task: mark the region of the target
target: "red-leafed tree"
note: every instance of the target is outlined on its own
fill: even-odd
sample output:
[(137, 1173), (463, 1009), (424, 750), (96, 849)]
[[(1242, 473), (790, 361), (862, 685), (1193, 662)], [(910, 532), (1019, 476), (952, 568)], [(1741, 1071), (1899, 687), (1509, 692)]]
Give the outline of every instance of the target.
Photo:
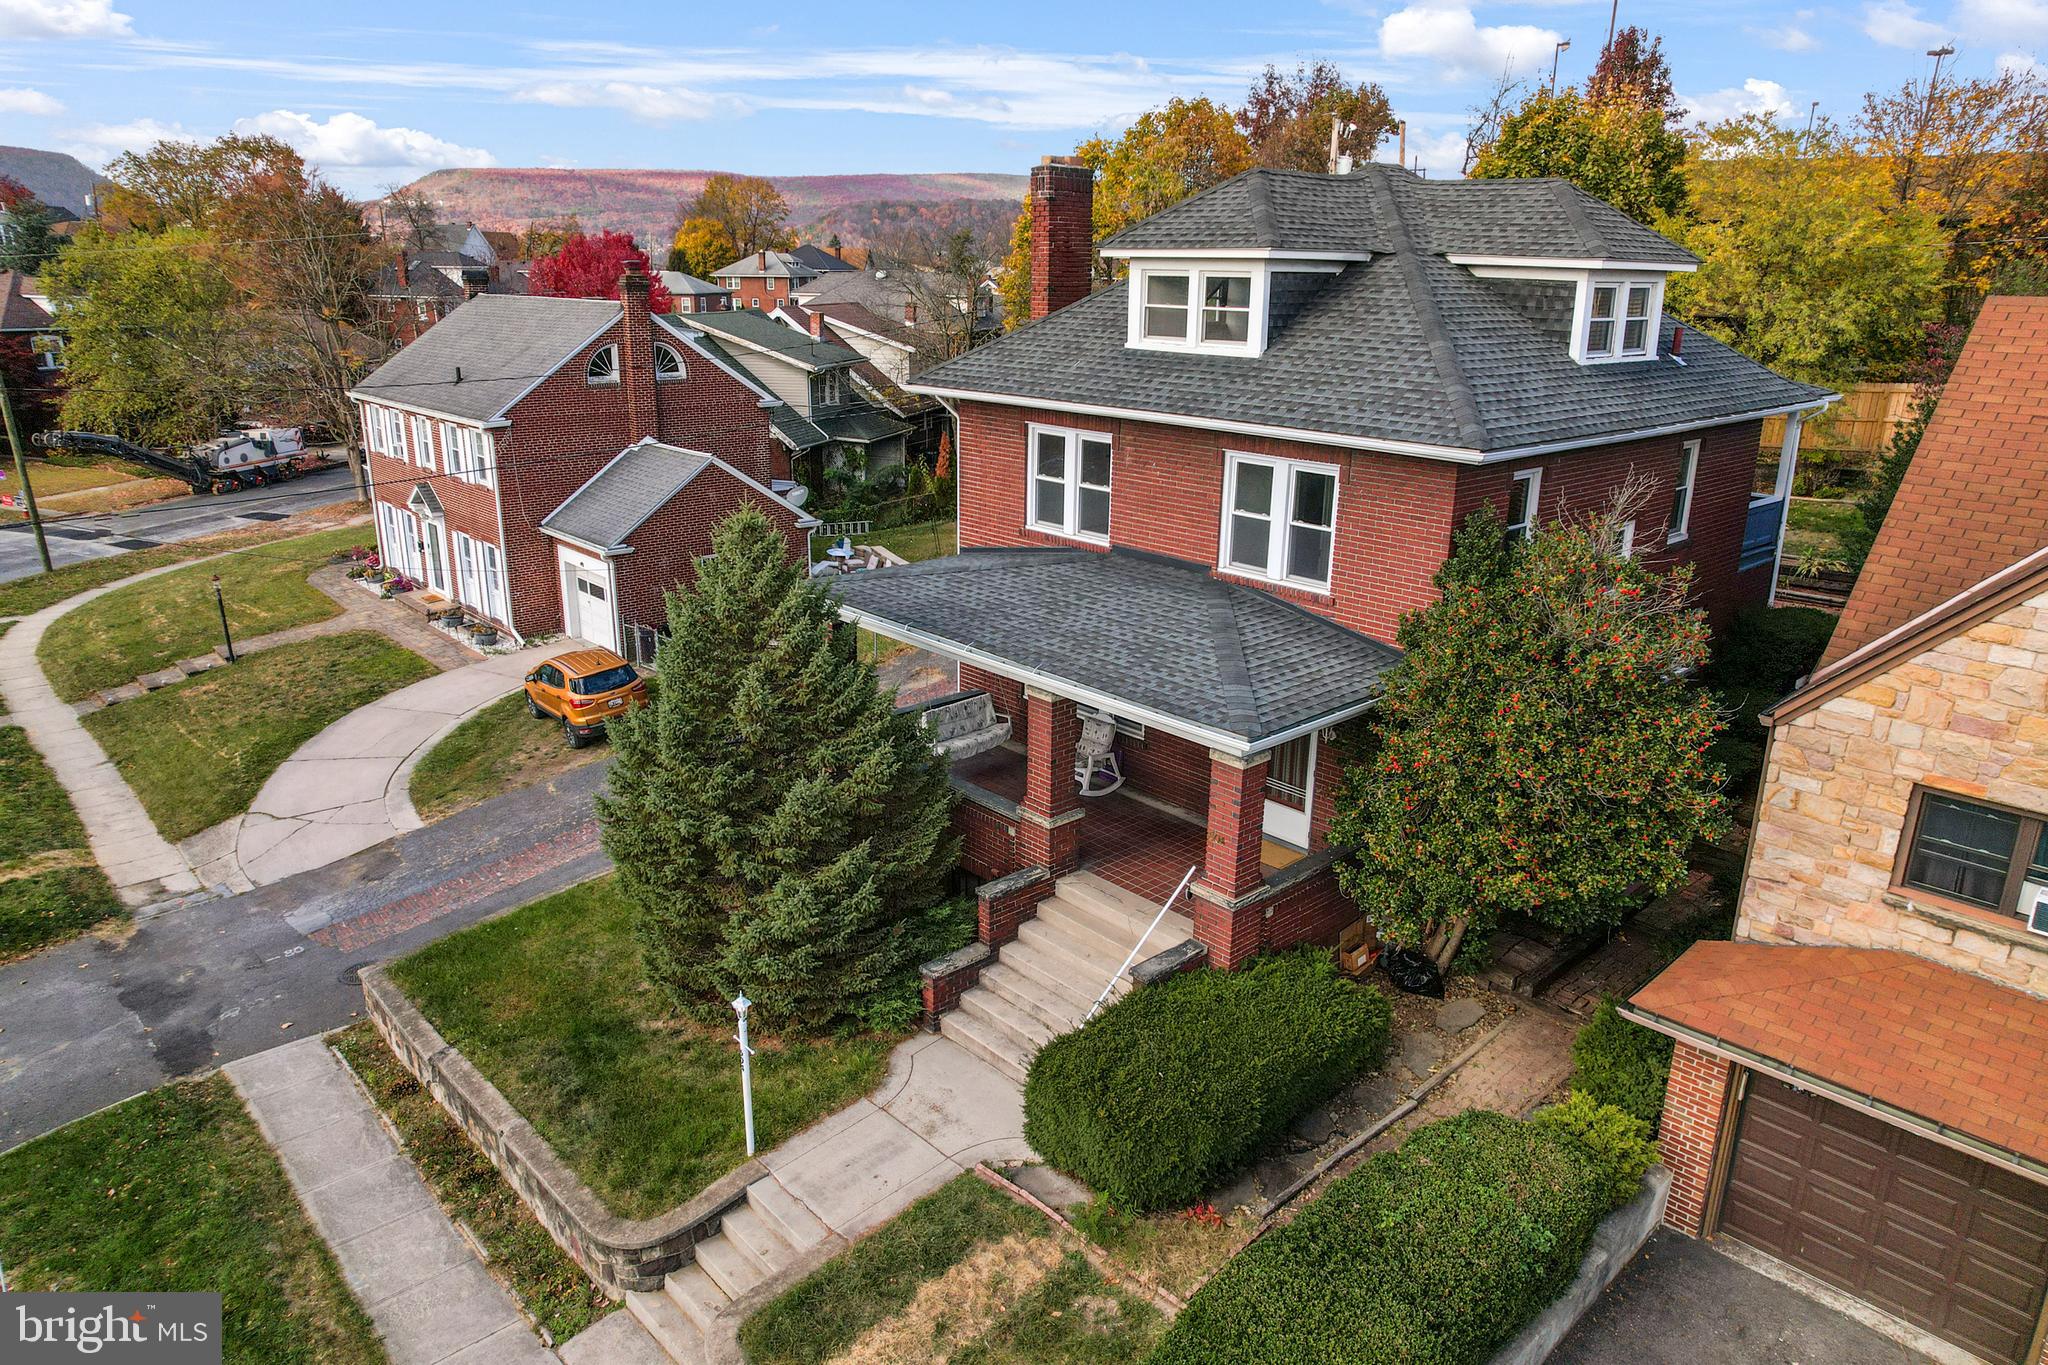
[(607, 229), (595, 235), (577, 234), (570, 236), (556, 253), (534, 260), (529, 277), (531, 289), (536, 294), (561, 297), (618, 299), (620, 278), (627, 264), (634, 263), (651, 276), (650, 308), (659, 314), (673, 311), (673, 298), (655, 274), (648, 253), (638, 248), (630, 234)]
[(33, 192), (19, 180), (0, 174), (0, 210), (11, 210), (21, 203), (35, 199)]

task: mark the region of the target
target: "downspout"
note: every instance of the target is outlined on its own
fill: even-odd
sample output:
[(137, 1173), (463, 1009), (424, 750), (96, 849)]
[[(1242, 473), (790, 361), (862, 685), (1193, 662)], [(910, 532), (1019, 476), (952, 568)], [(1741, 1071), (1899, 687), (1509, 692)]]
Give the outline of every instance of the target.
[(1776, 607), (1785, 536), (1789, 520), (1789, 504), (1796, 478), (1796, 467), (1805, 413), (1795, 411), (1788, 414), (1779, 459), (1777, 479), (1777, 492), (1781, 501), (1780, 522), (1773, 554), (1771, 584), (1767, 605)]

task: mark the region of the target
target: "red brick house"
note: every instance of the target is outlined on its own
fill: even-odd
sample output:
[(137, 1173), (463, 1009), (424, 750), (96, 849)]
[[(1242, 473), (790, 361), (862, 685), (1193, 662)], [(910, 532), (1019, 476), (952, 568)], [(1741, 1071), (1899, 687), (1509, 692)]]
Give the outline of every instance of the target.
[[(1214, 965), (1236, 966), (1258, 951), (1333, 937), (1357, 912), (1337, 893), (1327, 838), (1338, 766), (1329, 744), (1336, 727), (1370, 707), (1399, 617), (1426, 603), (1457, 524), (1490, 500), (1518, 527), (1601, 505), (1629, 479), (1649, 487), (1633, 549), (1659, 564), (1690, 563), (1714, 620), (1768, 597), (1800, 419), (1832, 395), (1785, 379), (1661, 315), (1666, 277), (1696, 267), (1689, 253), (1561, 181), (1427, 181), (1383, 165), (1340, 176), (1256, 169), (1179, 204), (1105, 242), (1101, 253), (1128, 266), (1128, 279), (1090, 293), (1091, 173), (1072, 159), (1049, 159), (1032, 171), (1033, 321), (914, 379), (908, 387), (946, 400), (958, 415), (960, 557), (860, 576), (844, 585), (846, 617), (959, 660), (959, 686), (986, 692), (1011, 725), (1011, 746), (955, 767), (969, 870), (985, 878), (1041, 867), (1054, 883), (1080, 867), (1155, 905), (1192, 866), (1191, 930)], [(1081, 799), (1070, 776), (1081, 717), (1114, 717), (1128, 786), (1113, 796)], [(1779, 413), (1791, 418), (1773, 493), (1754, 496), (1760, 422)], [(985, 924), (991, 943), (1015, 929)]]
[(1673, 1180), (1666, 1220), (1688, 1234), (1732, 1240), (1842, 1291), (1976, 1359), (2010, 1365), (2044, 1359), (2048, 1295), (2048, 299), (1992, 299), (1986, 303), (1817, 671), (1764, 716), (1770, 739), (1733, 942), (1699, 943), (1630, 1001), (1626, 1014), (1677, 1041), (1660, 1140)]
[(362, 407), (380, 555), (432, 593), (522, 638), (561, 631), (618, 649), (663, 624), (662, 592), (692, 580), (696, 559), (709, 551), (708, 530), (743, 501), (759, 505), (789, 530), (796, 555), (808, 525), (772, 422), (783, 401), (729, 361), (680, 318), (649, 313), (647, 276), (629, 270), (617, 300), (484, 295), (471, 299), (361, 382), (350, 394)]
[(740, 258), (713, 272), (715, 285), (729, 292), (732, 309), (750, 309), (768, 312), (793, 300), (797, 291), (820, 274), (820, 270), (792, 252), (761, 250)]

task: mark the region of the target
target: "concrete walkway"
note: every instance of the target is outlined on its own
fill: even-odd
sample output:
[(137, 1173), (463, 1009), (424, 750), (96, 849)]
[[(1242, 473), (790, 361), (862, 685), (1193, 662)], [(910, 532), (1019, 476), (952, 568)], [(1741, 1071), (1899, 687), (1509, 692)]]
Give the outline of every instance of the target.
[(92, 851), (125, 905), (137, 907), (201, 890), (201, 881), (180, 850), (162, 838), (138, 798), (69, 705), (60, 700), (42, 672), (35, 653), (53, 621), (99, 597), (145, 579), (206, 562), (202, 559), (166, 566), (72, 596), (21, 619), (0, 639), (0, 695), (14, 723), (20, 725), (69, 796), (86, 830)]
[(379, 1121), (372, 1105), (322, 1038), (316, 1036), (230, 1064), (225, 1071), (275, 1151), (312, 1223), (330, 1246), (350, 1287), (374, 1322), (395, 1365), (554, 1365), (558, 1358), (540, 1343), (510, 1295), (483, 1267)]
[[(519, 688), (524, 674), (543, 660), (579, 643), (561, 640), (492, 657), (415, 683), (378, 699), (335, 722), (303, 745), (272, 774), (236, 827), (230, 851), (202, 865), (207, 874), (232, 885), (261, 887), (348, 857), (422, 825), (407, 792), (412, 767), (432, 744), (470, 715)], [(202, 848), (214, 843), (209, 832), (189, 841)]]

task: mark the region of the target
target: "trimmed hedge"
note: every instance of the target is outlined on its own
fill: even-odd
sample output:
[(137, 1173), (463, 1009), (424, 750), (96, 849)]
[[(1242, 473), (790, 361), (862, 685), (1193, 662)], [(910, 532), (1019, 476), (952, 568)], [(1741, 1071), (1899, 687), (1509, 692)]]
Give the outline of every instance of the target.
[(1391, 1006), (1378, 990), (1339, 977), (1328, 950), (1306, 949), (1262, 958), (1236, 972), (1196, 971), (1133, 991), (1079, 1030), (1054, 1038), (1036, 1055), (1025, 1086), (1025, 1138), (1050, 1164), (1079, 1178), (1127, 1213), (1192, 1204), (1254, 1156), (1296, 1116), (1384, 1058), (1390, 1033)]
[(1645, 1173), (1659, 1161), (1659, 1150), (1650, 1136), (1650, 1124), (1610, 1104), (1601, 1103), (1582, 1090), (1573, 1090), (1565, 1101), (1540, 1110), (1530, 1122), (1567, 1133), (1607, 1166), (1611, 1174), (1610, 1201), (1616, 1208), (1635, 1197)]
[(1655, 1127), (1661, 1115), (1674, 1044), (1671, 1039), (1620, 1017), (1614, 999), (1604, 1000), (1573, 1042), (1572, 1053), (1575, 1069), (1571, 1087)]
[(1369, 1365), (1471, 1365), (1485, 1360), (1573, 1281), (1598, 1221), (1610, 1210), (1611, 1169), (1566, 1132), (1477, 1110), (1421, 1129), (1397, 1150), (1378, 1154), (1308, 1205), (1296, 1219), (1254, 1243), (1195, 1294), (1147, 1365), (1322, 1365), (1343, 1361)]

